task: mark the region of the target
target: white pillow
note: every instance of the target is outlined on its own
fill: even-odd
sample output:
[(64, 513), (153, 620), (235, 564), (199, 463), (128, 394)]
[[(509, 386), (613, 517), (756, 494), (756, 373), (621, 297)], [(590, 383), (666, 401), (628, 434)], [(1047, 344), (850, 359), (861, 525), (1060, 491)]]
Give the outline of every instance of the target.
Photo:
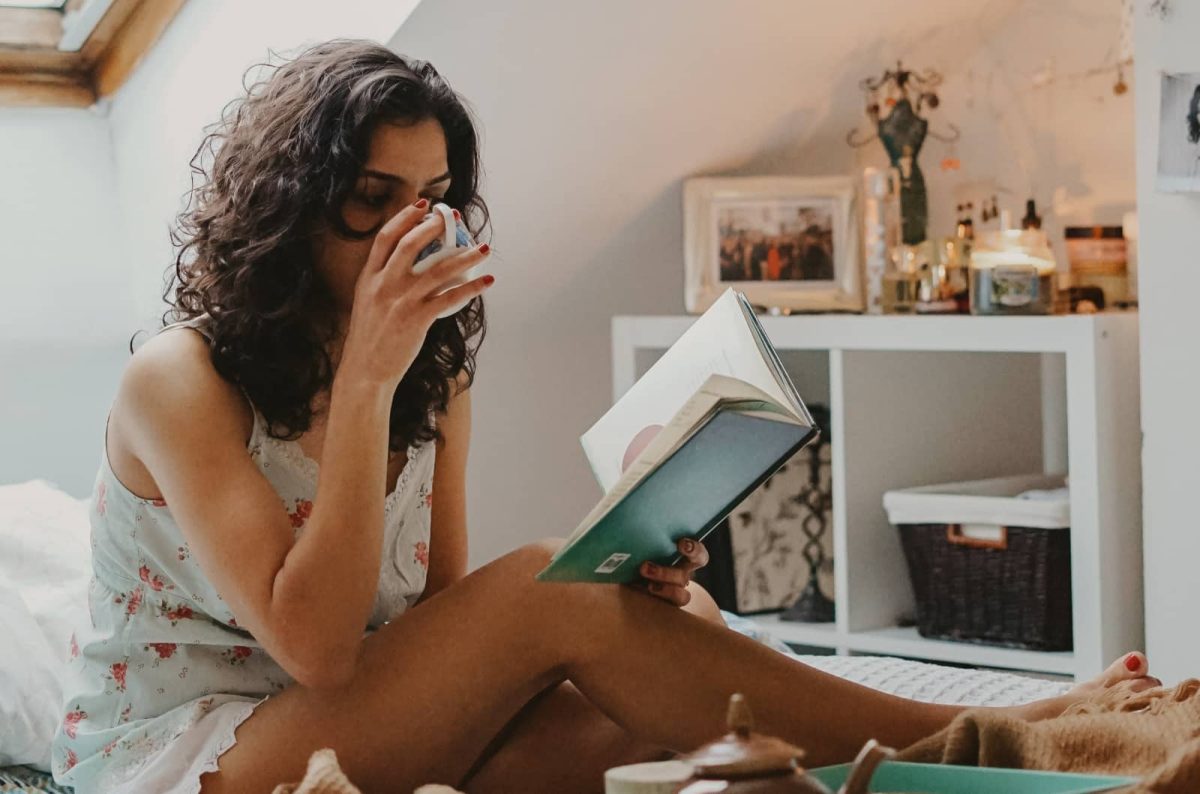
[(69, 654), (70, 638), (78, 623), (87, 617), (87, 588), (90, 575), (90, 532), (87, 501), (75, 499), (45, 481), (36, 480), (25, 483), (0, 486), (0, 764), (29, 764), (46, 770), (49, 758), (49, 746), (61, 708), (60, 674)]
[(62, 692), (59, 677), (61, 663), (51, 651), (32, 616), (16, 592), (5, 586), (0, 586), (0, 766), (24, 764), (44, 770), (49, 770), (50, 747), (61, 709)]

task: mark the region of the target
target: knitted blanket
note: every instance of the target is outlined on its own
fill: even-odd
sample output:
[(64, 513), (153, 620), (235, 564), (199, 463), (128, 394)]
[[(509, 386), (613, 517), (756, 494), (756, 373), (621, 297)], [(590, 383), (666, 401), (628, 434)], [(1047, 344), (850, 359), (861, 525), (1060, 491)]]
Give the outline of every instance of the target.
[(1054, 718), (1030, 722), (1001, 713), (975, 709), (963, 713), (946, 729), (904, 750), (897, 759), (903, 761), (1136, 776), (1143, 782), (1123, 790), (1140, 794), (1194, 794), (1200, 790), (1200, 680), (1190, 679), (1172, 688), (1158, 688), (1135, 694), (1123, 684), (1103, 691)]

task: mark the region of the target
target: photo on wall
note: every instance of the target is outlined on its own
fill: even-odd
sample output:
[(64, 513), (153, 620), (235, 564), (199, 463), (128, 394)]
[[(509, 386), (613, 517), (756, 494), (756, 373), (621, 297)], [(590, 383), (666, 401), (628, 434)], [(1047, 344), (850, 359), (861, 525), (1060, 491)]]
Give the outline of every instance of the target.
[(1157, 177), (1156, 186), (1160, 192), (1200, 192), (1200, 71), (1162, 75)]

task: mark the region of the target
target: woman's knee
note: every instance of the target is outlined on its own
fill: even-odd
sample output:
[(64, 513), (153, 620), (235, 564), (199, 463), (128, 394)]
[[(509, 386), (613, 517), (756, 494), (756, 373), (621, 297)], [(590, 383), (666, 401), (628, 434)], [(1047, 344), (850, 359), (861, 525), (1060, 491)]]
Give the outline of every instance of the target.
[(689, 603), (685, 606), (685, 610), (712, 623), (723, 626), (725, 622), (718, 605), (709, 593), (700, 585), (694, 581), (689, 584), (688, 589), (691, 596)]
[(558, 551), (565, 545), (565, 540), (558, 538), (548, 538), (529, 543), (519, 547), (502, 558), (533, 575), (537, 574), (547, 566)]

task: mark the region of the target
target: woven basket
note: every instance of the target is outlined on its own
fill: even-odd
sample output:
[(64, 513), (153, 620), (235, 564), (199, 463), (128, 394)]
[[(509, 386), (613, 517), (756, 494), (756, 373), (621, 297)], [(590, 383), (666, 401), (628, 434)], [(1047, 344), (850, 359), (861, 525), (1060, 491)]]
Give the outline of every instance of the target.
[(980, 541), (964, 536), (956, 524), (903, 524), (898, 526), (916, 600), (919, 632), (923, 637), (982, 643), (1042, 651), (1063, 651), (1072, 649), (1072, 615), (1069, 529), (1006, 527), (998, 541)]

